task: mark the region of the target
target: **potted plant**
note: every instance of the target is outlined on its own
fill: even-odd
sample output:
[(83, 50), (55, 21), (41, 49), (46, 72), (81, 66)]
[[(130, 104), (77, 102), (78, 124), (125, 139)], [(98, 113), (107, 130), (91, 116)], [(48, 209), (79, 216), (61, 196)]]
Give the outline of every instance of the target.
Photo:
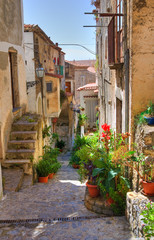
[(101, 157), (101, 152), (99, 151), (99, 147), (98, 136), (96, 133), (95, 135), (90, 137), (88, 142), (86, 145), (82, 146), (80, 150), (77, 153), (77, 155), (80, 159), (80, 167), (78, 171), (78, 172), (80, 176), (80, 181), (82, 182), (85, 180), (87, 180), (86, 185), (88, 188), (89, 193), (91, 197), (96, 197), (99, 195), (99, 191), (97, 183), (97, 175), (95, 176), (92, 175), (93, 171), (96, 167), (95, 165), (95, 161)]
[[(106, 199), (106, 204), (111, 206), (112, 209), (115, 215), (123, 215), (125, 211), (126, 194), (129, 189), (129, 182), (127, 178), (125, 176), (125, 167), (123, 164), (123, 158), (125, 157), (129, 157), (135, 152), (129, 151), (128, 152), (128, 148), (125, 142), (125, 139), (129, 137), (129, 133), (123, 134), (117, 134), (117, 135), (111, 130), (109, 125), (103, 123), (102, 127), (103, 131), (100, 137), (100, 144), (102, 149), (101, 154), (101, 158), (96, 160), (95, 163), (96, 168), (93, 171), (93, 176), (97, 176), (98, 183), (100, 190), (101, 195), (105, 197)], [(124, 150), (122, 153), (121, 148), (122, 146), (126, 148)]]
[(142, 193), (145, 195), (152, 196), (154, 196), (154, 161), (152, 157), (148, 156), (149, 157), (142, 157), (141, 166), (142, 164), (142, 170), (143, 168), (142, 173), (143, 171), (142, 177), (140, 174), (141, 179), (140, 183), (142, 184), (143, 189)]
[(47, 183), (48, 181), (48, 176), (50, 172), (50, 165), (48, 161), (39, 160), (39, 162), (35, 165), (36, 173), (37, 171), (38, 181), (42, 183)]
[(148, 125), (154, 125), (154, 105), (151, 101), (147, 107), (147, 110), (145, 111), (144, 118), (146, 121)]
[(60, 149), (60, 152), (62, 152), (64, 147), (65, 147), (65, 142), (62, 140), (57, 139), (56, 143), (56, 147)]

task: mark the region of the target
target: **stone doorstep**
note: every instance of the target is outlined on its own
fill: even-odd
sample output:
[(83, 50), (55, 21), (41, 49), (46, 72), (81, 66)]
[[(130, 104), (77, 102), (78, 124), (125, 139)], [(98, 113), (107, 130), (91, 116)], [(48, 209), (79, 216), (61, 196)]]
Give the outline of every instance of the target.
[(19, 191), (20, 187), (21, 187), (24, 175), (24, 173), (22, 169), (2, 169), (2, 175), (4, 178), (4, 191)]

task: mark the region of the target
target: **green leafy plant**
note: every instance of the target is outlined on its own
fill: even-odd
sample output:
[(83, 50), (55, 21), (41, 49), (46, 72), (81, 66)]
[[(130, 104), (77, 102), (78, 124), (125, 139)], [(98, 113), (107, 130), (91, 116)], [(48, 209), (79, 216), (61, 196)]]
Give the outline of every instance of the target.
[(149, 117), (153, 117), (154, 115), (154, 103), (153, 105), (152, 101), (150, 101), (148, 106), (147, 107), (147, 114)]
[(148, 117), (153, 117), (154, 115), (154, 105), (151, 100), (147, 106), (147, 109), (139, 114), (135, 116), (134, 122), (135, 128), (137, 125), (141, 125), (146, 124), (146, 119), (144, 118), (145, 116)]
[(80, 127), (81, 126), (85, 124), (88, 118), (86, 114), (82, 113), (84, 114), (79, 114), (78, 118), (79, 122)]
[(48, 126), (46, 124), (42, 131), (42, 134), (43, 138), (48, 137), (52, 136), (51, 135), (51, 126)]
[(80, 135), (76, 135), (76, 137), (74, 141), (73, 147), (71, 152), (71, 156), (69, 160), (69, 164), (72, 165), (74, 164), (79, 165), (80, 163), (80, 158), (81, 157), (77, 156), (78, 149), (79, 151), (83, 145), (84, 146), (87, 142), (88, 141), (86, 137), (84, 136), (81, 137)]
[(56, 147), (60, 149), (63, 149), (65, 146), (65, 142), (62, 140), (57, 139), (56, 143)]
[(149, 240), (152, 238), (150, 237), (154, 237), (154, 203), (150, 202), (145, 206), (145, 209), (141, 212), (141, 216), (145, 217), (140, 220), (144, 220), (143, 221), (145, 225), (143, 225), (143, 232), (146, 239)]
[(94, 136), (87, 137), (87, 141), (85, 145), (84, 145), (77, 151), (76, 155), (79, 157), (80, 161), (80, 168), (78, 171), (78, 172), (80, 176), (80, 181), (88, 180), (89, 183), (95, 185), (97, 182), (97, 176), (93, 176), (92, 174), (94, 169), (96, 168), (96, 164), (95, 163), (101, 156), (101, 151), (99, 148), (99, 135), (97, 134), (92, 135)]
[(51, 168), (50, 163), (47, 161), (39, 160), (39, 161), (36, 165), (35, 163), (35, 167), (38, 177), (45, 177), (49, 175)]

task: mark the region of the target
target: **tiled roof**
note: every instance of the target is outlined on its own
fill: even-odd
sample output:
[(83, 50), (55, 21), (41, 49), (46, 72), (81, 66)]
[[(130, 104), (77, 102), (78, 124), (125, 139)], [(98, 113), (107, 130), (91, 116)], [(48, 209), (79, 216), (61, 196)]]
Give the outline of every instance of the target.
[(33, 24), (24, 24), (24, 32), (33, 32), (33, 31), (43, 36), (55, 49), (60, 50), (61, 50), (60, 46), (59, 48), (58, 45), (54, 44), (52, 40), (51, 42), (50, 36), (49, 38), (44, 31), (37, 25)]
[(77, 91), (88, 90), (96, 90), (98, 87), (99, 86), (95, 83), (91, 83), (87, 84), (83, 86), (78, 88)]
[(66, 59), (66, 62), (78, 67), (94, 67), (96, 60), (82, 60), (74, 61), (76, 60), (72, 61), (67, 61)]

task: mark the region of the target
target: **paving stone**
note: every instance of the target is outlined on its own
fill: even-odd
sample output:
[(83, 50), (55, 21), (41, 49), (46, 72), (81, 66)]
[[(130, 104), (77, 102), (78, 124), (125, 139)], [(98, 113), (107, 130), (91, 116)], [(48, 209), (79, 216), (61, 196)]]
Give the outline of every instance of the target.
[[(46, 184), (35, 183), (35, 185), (25, 188), (18, 192), (11, 192), (4, 196), (3, 200), (0, 203), (0, 220), (11, 219), (27, 219), (42, 218), (51, 219), (88, 216), (93, 217), (101, 216), (88, 210), (84, 205), (84, 199), (86, 186), (80, 184), (78, 175), (76, 170), (69, 166), (68, 167), (69, 153), (59, 155), (59, 159), (62, 163), (62, 167), (58, 173)], [(16, 239), (29, 240), (45, 240), (49, 239), (56, 240), (82, 240), (86, 239), (91, 240), (106, 240), (104, 239), (113, 240), (132, 240), (134, 239), (128, 223), (124, 217), (102, 217), (102, 218), (78, 220), (69, 222), (63, 221), (60, 222), (56, 221), (49, 223), (45, 223), (41, 222), (37, 223), (9, 224), (0, 224), (0, 239), (7, 239), (12, 240)]]

